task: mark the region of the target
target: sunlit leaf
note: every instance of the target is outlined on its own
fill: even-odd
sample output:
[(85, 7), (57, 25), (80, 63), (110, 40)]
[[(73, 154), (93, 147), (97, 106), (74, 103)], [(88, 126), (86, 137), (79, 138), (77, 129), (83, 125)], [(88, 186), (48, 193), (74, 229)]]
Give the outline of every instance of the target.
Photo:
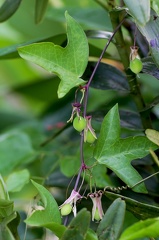
[(80, 78), (82, 75), (86, 67), (88, 59), (88, 43), (85, 35), (83, 30), (79, 24), (66, 12), (67, 30), (68, 43), (65, 48), (55, 45), (51, 43), (44, 43), (34, 44), (27, 46), (19, 48), (19, 52), (20, 56), (27, 60), (29, 60), (39, 65), (44, 68), (48, 71), (57, 74), (61, 80), (58, 90), (58, 94), (59, 98), (63, 97), (70, 89), (74, 87), (84, 83), (83, 79)]
[(129, 12), (138, 23), (138, 24), (143, 25), (144, 25), (149, 21), (150, 17), (150, 0), (139, 0), (141, 1), (135, 0), (132, 1), (128, 0), (124, 0), (124, 2), (129, 11)]
[(158, 229), (159, 223), (159, 216), (158, 218), (154, 218), (145, 220), (144, 221), (140, 221), (134, 224), (128, 228), (124, 231), (119, 239), (120, 240), (130, 240), (128, 239), (134, 240), (145, 237), (150, 238), (155, 238), (159, 236), (159, 227)]
[(5, 2), (3, 4), (0, 8), (0, 22), (2, 22), (8, 19), (9, 18), (15, 13), (19, 6), (22, 0), (5, 0)]
[(104, 239), (111, 240), (118, 240), (121, 232), (124, 220), (125, 215), (125, 211), (126, 205), (124, 201), (119, 198), (112, 203), (106, 212), (97, 229), (97, 233), (99, 240), (106, 240)]
[(154, 143), (159, 146), (159, 132), (153, 129), (146, 129), (145, 133), (148, 139)]
[[(131, 137), (123, 139), (120, 139), (120, 121), (119, 117), (118, 108), (116, 104), (108, 113), (104, 119), (101, 128), (100, 134), (98, 138), (97, 144), (95, 148), (94, 156), (100, 164), (104, 164), (105, 165), (117, 174), (117, 176), (123, 180), (127, 185), (132, 186), (136, 183), (141, 180), (141, 177), (137, 171), (131, 166), (131, 161), (135, 159), (141, 158), (149, 154), (149, 149), (157, 149), (157, 146), (151, 142), (144, 136), (139, 136)], [(145, 184), (141, 184), (132, 190), (140, 192), (146, 192), (144, 185)]]

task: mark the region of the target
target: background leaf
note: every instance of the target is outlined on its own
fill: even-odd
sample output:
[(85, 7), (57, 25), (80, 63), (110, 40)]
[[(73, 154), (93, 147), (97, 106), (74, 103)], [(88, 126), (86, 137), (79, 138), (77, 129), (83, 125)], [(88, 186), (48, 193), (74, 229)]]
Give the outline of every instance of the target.
[(138, 25), (138, 28), (143, 35), (145, 36), (147, 41), (148, 41), (152, 57), (154, 61), (157, 66), (158, 67), (159, 67), (159, 63), (158, 65), (159, 59), (159, 41), (158, 37), (159, 25), (159, 21), (158, 17), (156, 18), (155, 19), (156, 13), (154, 10), (151, 10), (150, 18), (148, 22), (147, 22), (145, 26)]
[(61, 219), (60, 212), (58, 208), (58, 206), (55, 200), (51, 194), (46, 188), (41, 185), (37, 183), (32, 180), (33, 185), (35, 186), (38, 191), (40, 195), (44, 206), (44, 210), (37, 210), (30, 215), (25, 221), (27, 224), (35, 226), (45, 226), (55, 222), (55, 223), (59, 224), (61, 223)]
[(0, 163), (0, 171), (3, 176), (8, 174), (14, 169), (21, 164), (21, 165), (30, 161), (35, 157), (35, 151), (33, 150), (31, 142), (28, 136), (24, 133), (17, 131), (18, 132), (13, 132), (1, 135), (0, 138), (0, 156), (1, 154)]
[(106, 240), (104, 239), (111, 240), (118, 240), (121, 232), (124, 220), (125, 214), (125, 210), (126, 206), (124, 201), (119, 198), (112, 203), (106, 212), (97, 229), (97, 233), (99, 240)]
[(43, 43), (35, 44), (23, 47), (18, 49), (20, 56), (27, 60), (29, 60), (39, 65), (47, 70), (47, 71), (55, 73), (59, 76), (61, 80), (58, 91), (58, 95), (61, 99), (70, 89), (74, 87), (84, 83), (84, 81), (80, 78), (82, 75), (86, 67), (88, 59), (88, 43), (85, 35), (82, 29), (78, 23), (66, 12), (67, 30), (68, 43), (66, 47), (62, 48), (58, 46), (51, 43)]
[(90, 214), (86, 209), (82, 209), (77, 215), (70, 223), (67, 230), (64, 233), (61, 239), (62, 240), (75, 239), (79, 240), (83, 240), (86, 235), (90, 222)]
[(149, 219), (142, 221), (136, 223), (125, 230), (122, 234), (119, 240), (127, 240), (132, 239), (130, 240), (135, 240), (139, 238), (147, 237), (151, 238), (155, 238), (159, 236), (159, 230), (158, 226), (159, 222), (159, 218), (155, 218), (153, 219)]
[[(100, 63), (95, 74), (91, 83), (91, 87), (98, 89), (106, 90), (110, 89), (113, 90), (129, 92), (129, 87), (128, 83), (126, 79), (126, 75), (118, 69), (113, 66), (110, 65), (105, 63)], [(88, 81), (94, 68), (96, 63), (94, 62), (89, 62), (87, 66), (86, 70), (83, 76), (83, 78)]]
[(23, 188), (25, 184), (29, 182), (30, 175), (28, 170), (27, 169), (23, 169), (23, 170), (15, 172), (14, 172), (8, 176), (7, 180), (6, 181), (7, 190), (10, 192), (15, 192), (19, 191)]
[(119, 194), (110, 192), (107, 191), (105, 194), (107, 198), (113, 201), (115, 199), (119, 198), (123, 199), (126, 203), (126, 209), (132, 213), (134, 214), (134, 216), (138, 218), (143, 220), (149, 218), (158, 217), (159, 215), (159, 207), (151, 204), (152, 205), (144, 203), (143, 203)]
[(49, 0), (36, 0), (35, 11), (35, 21), (36, 23), (40, 23), (41, 22), (43, 18), (47, 7), (48, 1)]
[(6, 20), (14, 14), (18, 8), (22, 0), (5, 0), (5, 1), (1, 7), (0, 8), (0, 22), (2, 22)]
[(127, 0), (124, 0), (124, 2), (126, 6), (129, 10), (129, 12), (133, 17), (137, 23), (141, 25), (144, 25), (149, 21), (150, 17), (150, 0), (139, 0), (141, 1), (135, 0), (131, 1)]

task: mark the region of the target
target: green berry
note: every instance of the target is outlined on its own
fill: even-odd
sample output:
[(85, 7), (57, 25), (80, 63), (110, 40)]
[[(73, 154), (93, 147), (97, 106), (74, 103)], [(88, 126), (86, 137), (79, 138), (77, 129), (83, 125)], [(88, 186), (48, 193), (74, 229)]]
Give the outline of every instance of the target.
[(64, 207), (61, 208), (61, 215), (64, 216), (69, 215), (70, 214), (72, 210), (72, 206), (70, 204), (66, 204), (62, 206)]
[(90, 143), (94, 143), (94, 142), (96, 139), (91, 132), (91, 131), (88, 130), (86, 137), (86, 142)]
[(101, 220), (98, 209), (96, 207), (95, 216), (94, 214), (94, 219), (98, 221)]
[(82, 117), (75, 117), (75, 118), (73, 122), (73, 126), (76, 130), (80, 132), (83, 131), (86, 126), (86, 119)]
[(130, 61), (130, 67), (131, 71), (135, 73), (136, 74), (137, 74), (142, 70), (143, 66), (141, 60), (137, 58), (133, 59), (135, 60)]

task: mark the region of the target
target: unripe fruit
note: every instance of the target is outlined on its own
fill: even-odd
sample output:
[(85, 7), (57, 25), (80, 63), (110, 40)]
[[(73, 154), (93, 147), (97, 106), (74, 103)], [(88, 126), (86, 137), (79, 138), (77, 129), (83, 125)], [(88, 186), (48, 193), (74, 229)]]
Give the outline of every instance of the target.
[(86, 137), (86, 142), (90, 143), (94, 143), (94, 142), (96, 139), (91, 132), (91, 131), (88, 130)]
[(64, 207), (61, 208), (61, 215), (64, 216), (69, 215), (70, 214), (72, 210), (72, 206), (70, 204), (66, 204), (62, 206)]
[(143, 66), (143, 65), (140, 59), (136, 58), (134, 60), (130, 61), (130, 67), (131, 71), (135, 73), (136, 74), (137, 74), (142, 70)]
[(73, 122), (73, 126), (76, 130), (80, 132), (83, 131), (86, 126), (86, 119), (82, 117), (75, 117), (75, 118)]
[(94, 219), (98, 221), (101, 220), (98, 209), (96, 207), (95, 216), (94, 214)]

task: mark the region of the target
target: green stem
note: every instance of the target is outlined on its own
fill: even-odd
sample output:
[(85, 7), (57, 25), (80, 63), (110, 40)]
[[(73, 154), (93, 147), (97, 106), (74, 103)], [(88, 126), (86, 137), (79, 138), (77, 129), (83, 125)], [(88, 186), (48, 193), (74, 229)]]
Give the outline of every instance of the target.
[[(131, 94), (133, 97), (135, 103), (139, 112), (143, 126), (144, 129), (151, 128), (152, 128), (151, 121), (149, 114), (150, 113), (142, 113), (142, 111), (145, 107), (146, 105), (142, 96), (139, 85), (137, 79), (137, 75), (133, 74), (129, 68), (129, 61), (130, 63), (129, 56), (130, 50), (125, 42), (123, 36), (122, 31), (120, 28), (115, 36), (116, 44), (116, 45), (122, 62), (124, 66), (125, 71), (127, 75), (128, 82), (130, 87)], [(113, 28), (115, 29), (119, 24), (120, 20), (120, 15), (122, 16), (124, 12), (111, 11), (110, 14), (110, 16)]]

